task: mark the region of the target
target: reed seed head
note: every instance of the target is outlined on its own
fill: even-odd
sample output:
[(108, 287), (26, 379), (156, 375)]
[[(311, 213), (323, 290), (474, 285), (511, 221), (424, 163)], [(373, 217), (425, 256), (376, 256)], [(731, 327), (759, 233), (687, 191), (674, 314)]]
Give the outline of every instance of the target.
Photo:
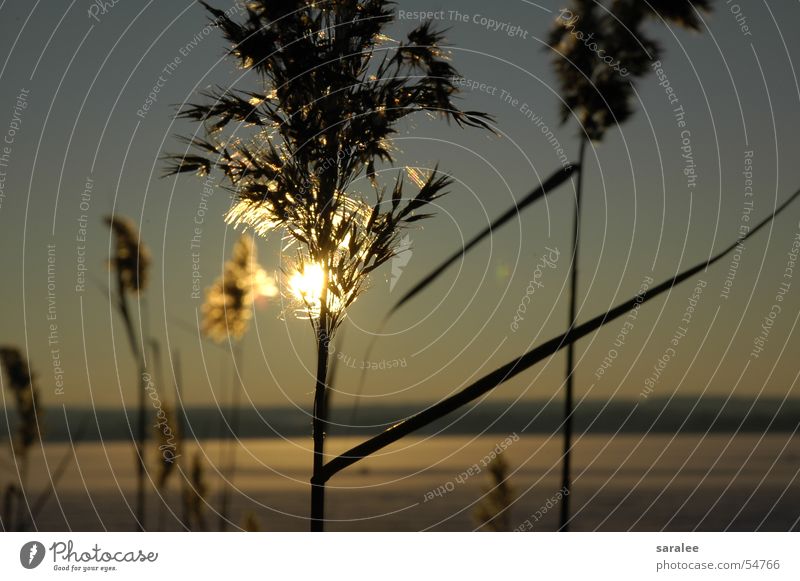
[(611, 0), (607, 6), (593, 0), (572, 0), (568, 7), (559, 12), (551, 28), (549, 43), (554, 51), (553, 64), (559, 82), (562, 99), (561, 115), (563, 122), (575, 115), (590, 140), (600, 141), (609, 129), (627, 120), (633, 114), (634, 83), (648, 72), (651, 64), (660, 58), (660, 46), (643, 31), (647, 19), (661, 19), (689, 29), (698, 30), (700, 26), (698, 11), (710, 11), (709, 0), (665, 0), (646, 2), (639, 0)]
[[(404, 40), (394, 41), (381, 32), (395, 18), (389, 0), (357, 0), (321, 3), (307, 0), (285, 3), (257, 0), (246, 3), (247, 15), (238, 23), (221, 11), (204, 4), (231, 45), (230, 53), (242, 68), (257, 73), (263, 84), (258, 92), (219, 87), (203, 94), (205, 102), (188, 105), (178, 115), (204, 124), (206, 137), (184, 139), (188, 146), (186, 154), (169, 156), (168, 173), (222, 171), (236, 191), (237, 200), (226, 216), (227, 223), (248, 228), (261, 236), (280, 229), (293, 244), (297, 257), (286, 273), (300, 312), (331, 335), (363, 288), (368, 274), (392, 258), (400, 229), (431, 214), (419, 213), (444, 192), (450, 181), (433, 172), (413, 196), (404, 196), (402, 176), (395, 179), (389, 198), (386, 187), (379, 183), (376, 164), (394, 161), (390, 140), (400, 119), (420, 111), (466, 126), (489, 129), (490, 117), (483, 113), (461, 110), (452, 99), (458, 92), (457, 75), (443, 46), (443, 35), (426, 22), (410, 32)], [(365, 176), (373, 192), (368, 196), (355, 194), (354, 182)], [(312, 282), (322, 279), (322, 288), (312, 288)]]
[(29, 449), (40, 435), (40, 422), (42, 414), (42, 409), (39, 399), (39, 391), (33, 374), (27, 361), (18, 349), (6, 346), (0, 348), (0, 359), (6, 372), (8, 389), (13, 393), (19, 419), (16, 438), (13, 443), (15, 452), (21, 455), (26, 454)]
[(115, 238), (115, 246), (110, 262), (111, 267), (116, 271), (123, 292), (138, 293), (145, 289), (148, 281), (148, 271), (150, 263), (150, 256), (149, 252), (142, 242), (135, 225), (130, 219), (119, 216), (106, 216), (105, 221), (110, 226)]
[(273, 280), (258, 264), (255, 242), (251, 236), (244, 234), (235, 243), (230, 260), (226, 261), (222, 273), (206, 291), (206, 298), (202, 308), (203, 317), (202, 332), (214, 341), (221, 342), (228, 338), (239, 339), (246, 333), (251, 318), (255, 300), (260, 296), (273, 296), (278, 291)]

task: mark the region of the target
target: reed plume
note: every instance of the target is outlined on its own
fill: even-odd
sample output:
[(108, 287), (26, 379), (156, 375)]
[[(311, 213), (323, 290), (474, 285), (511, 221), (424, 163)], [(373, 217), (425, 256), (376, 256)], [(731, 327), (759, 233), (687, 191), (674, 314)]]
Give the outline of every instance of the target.
[(122, 318), (132, 353), (137, 366), (139, 387), (137, 431), (134, 439), (137, 467), (137, 498), (135, 520), (135, 529), (141, 531), (145, 530), (145, 484), (146, 468), (144, 448), (147, 438), (147, 419), (145, 390), (147, 373), (144, 350), (137, 337), (130, 309), (129, 295), (139, 296), (146, 289), (150, 259), (150, 254), (142, 242), (134, 223), (128, 219), (118, 216), (109, 216), (104, 219), (110, 227), (115, 242), (109, 263), (116, 280), (116, 294), (114, 302)]
[(148, 280), (148, 271), (151, 261), (149, 252), (142, 242), (135, 225), (131, 220), (120, 216), (108, 216), (105, 220), (110, 227), (115, 237), (115, 247), (109, 263), (117, 274), (120, 290), (129, 293), (138, 294), (146, 288)]
[[(205, 336), (217, 342), (233, 340), (233, 372), (230, 407), (232, 415), (230, 429), (232, 437), (227, 439), (227, 447), (220, 443), (227, 464), (222, 470), (223, 481), (220, 502), (220, 530), (226, 530), (228, 521), (229, 484), (233, 478), (236, 466), (236, 449), (234, 441), (237, 437), (240, 411), (240, 371), (242, 355), (242, 347), (240, 342), (247, 330), (253, 313), (253, 306), (257, 297), (274, 295), (278, 292), (274, 282), (258, 264), (255, 242), (251, 236), (243, 234), (234, 245), (231, 259), (225, 262), (223, 272), (206, 291), (206, 298), (202, 308), (203, 317), (201, 330)], [(221, 416), (220, 437), (224, 434), (225, 419)]]
[(511, 530), (511, 517), (510, 508), (515, 498), (513, 488), (509, 482), (509, 466), (505, 458), (505, 452), (501, 452), (491, 460), (488, 466), (490, 480), (490, 484), (483, 488), (484, 494), (475, 510), (475, 518), (481, 531), (506, 532)]
[[(31, 371), (29, 364), (18, 348), (6, 346), (0, 348), (0, 361), (5, 370), (7, 379), (6, 386), (13, 396), (18, 418), (16, 434), (12, 439), (12, 449), (19, 474), (19, 485), (7, 488), (5, 501), (7, 514), (5, 526), (12, 530), (25, 530), (27, 521), (26, 510), (28, 503), (28, 481), (30, 458), (30, 450), (37, 438), (41, 438), (41, 423), (42, 409), (39, 399), (39, 392), (34, 375)], [(14, 523), (8, 523), (12, 513), (12, 503), (16, 508), (16, 519)]]
[[(395, 18), (388, 0), (352, 0), (323, 3), (301, 0), (279, 3), (259, 0), (247, 3), (244, 22), (235, 22), (221, 11), (204, 4), (232, 46), (230, 53), (243, 69), (255, 72), (263, 83), (259, 91), (244, 91), (221, 87), (203, 93), (206, 102), (188, 105), (178, 116), (203, 123), (206, 136), (187, 139), (187, 153), (169, 156), (168, 173), (221, 171), (237, 192), (237, 200), (225, 217), (228, 224), (246, 226), (261, 236), (282, 229), (294, 257), (286, 275), (300, 315), (310, 321), (317, 344), (317, 366), (312, 427), (314, 452), (311, 511), (311, 530), (323, 530), (324, 484), (319, 478), (324, 461), (324, 439), (327, 426), (327, 370), (330, 344), (347, 310), (364, 288), (368, 275), (392, 258), (403, 228), (430, 215), (423, 212), (444, 193), (451, 180), (433, 170), (414, 195), (406, 198), (401, 171), (390, 188), (378, 181), (376, 163), (393, 163), (390, 138), (398, 121), (421, 110), (464, 126), (490, 128), (487, 114), (460, 110), (453, 101), (458, 76), (442, 46), (443, 35), (426, 22), (413, 29), (403, 41), (394, 41), (381, 32)], [(351, 194), (353, 182), (364, 175), (373, 190), (370, 200)]]
[(240, 340), (247, 331), (252, 315), (253, 304), (259, 294), (270, 294), (274, 284), (271, 279), (258, 265), (255, 243), (252, 237), (245, 234), (238, 239), (234, 246), (231, 259), (225, 262), (223, 272), (206, 291), (205, 301), (202, 306), (202, 334), (218, 343), (229, 339)]

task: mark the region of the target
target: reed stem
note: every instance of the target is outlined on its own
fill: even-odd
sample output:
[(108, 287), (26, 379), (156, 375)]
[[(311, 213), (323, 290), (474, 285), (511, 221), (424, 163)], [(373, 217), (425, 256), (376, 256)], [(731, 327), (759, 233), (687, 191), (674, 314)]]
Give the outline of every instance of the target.
[(146, 368), (143, 354), (136, 339), (123, 279), (120, 272), (118, 276), (118, 304), (131, 348), (137, 363), (139, 380), (137, 420), (137, 427), (134, 445), (136, 454), (137, 466), (137, 482), (135, 524), (135, 530), (142, 532), (146, 529), (145, 524), (146, 498), (145, 489), (145, 482), (146, 470), (144, 454), (144, 449), (147, 436), (146, 395), (145, 397), (146, 384), (145, 380)]
[[(575, 357), (575, 342), (570, 342), (567, 347), (566, 362), (566, 382), (564, 412), (564, 429), (562, 475), (562, 490), (566, 491), (560, 503), (560, 516), (559, 531), (567, 532), (569, 528), (569, 493), (571, 489), (571, 450), (572, 446)], [(582, 198), (585, 152), (587, 141), (584, 135), (581, 139), (578, 164), (580, 168), (577, 178), (573, 222), (573, 248), (570, 272), (570, 296), (568, 330), (572, 330), (577, 322), (578, 284), (578, 266), (580, 231), (581, 202)]]
[(236, 448), (238, 444), (238, 437), (240, 418), (241, 395), (240, 370), (242, 355), (242, 343), (238, 340), (233, 349), (233, 372), (230, 401), (231, 418), (230, 423), (230, 435), (226, 439), (225, 443), (220, 442), (220, 446), (225, 448), (225, 457), (228, 463), (222, 470), (223, 481), (220, 504), (220, 514), (219, 529), (223, 532), (227, 530), (229, 511), (230, 485), (232, 483), (236, 466)]
[(327, 387), (326, 383), (329, 353), (329, 341), (328, 334), (321, 317), (317, 337), (317, 372), (313, 413), (313, 444), (314, 448), (313, 469), (311, 484), (311, 523), (310, 527), (312, 532), (322, 532), (324, 528), (325, 482), (320, 480), (324, 463), (324, 442), (327, 420)]

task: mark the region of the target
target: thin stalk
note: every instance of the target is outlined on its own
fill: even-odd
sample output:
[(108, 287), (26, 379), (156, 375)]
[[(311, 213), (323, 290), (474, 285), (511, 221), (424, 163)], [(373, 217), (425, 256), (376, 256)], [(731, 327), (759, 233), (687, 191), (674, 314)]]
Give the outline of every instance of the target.
[(163, 490), (159, 492), (161, 502), (160, 502), (158, 507), (157, 524), (157, 532), (163, 532), (165, 524), (166, 518), (166, 513), (167, 501), (165, 497), (164, 491)]
[[(569, 493), (571, 489), (571, 457), (573, 421), (575, 341), (567, 345), (566, 362), (566, 378), (564, 410), (564, 428), (562, 474), (562, 490), (566, 491), (560, 505), (560, 522), (559, 531), (568, 532), (569, 506)], [(584, 160), (587, 141), (584, 135), (580, 143), (578, 165), (581, 169), (577, 177), (573, 222), (573, 248), (570, 272), (570, 296), (568, 329), (574, 328), (577, 321), (578, 287), (578, 261), (579, 255), (581, 203), (582, 197), (584, 169)]]
[[(173, 354), (175, 381), (176, 409), (176, 414), (177, 430), (183, 446), (186, 426), (188, 423), (185, 413), (185, 407), (182, 395), (182, 378), (180, 356), (178, 351), (174, 349)], [(186, 480), (180, 483), (180, 489), (182, 500), (182, 524), (186, 530), (189, 530), (189, 516), (187, 503), (184, 501), (186, 488)], [(182, 477), (184, 473), (181, 467), (180, 457), (176, 459), (178, 472)]]
[[(141, 303), (144, 314), (142, 323), (143, 333), (144, 337), (150, 337), (146, 344), (150, 349), (152, 356), (153, 368), (155, 372), (158, 386), (160, 390), (166, 385), (163, 380), (163, 367), (161, 357), (161, 351), (159, 341), (150, 335), (149, 327), (146, 323), (150, 320), (149, 313), (146, 308), (146, 303), (143, 299)], [(163, 494), (163, 489), (159, 489), (159, 500), (157, 518), (157, 531), (162, 532), (164, 528), (167, 504)]]
[(0, 517), (0, 531), (5, 532), (10, 532), (14, 530), (13, 525), (13, 514), (15, 499), (17, 495), (16, 488), (12, 483), (5, 488), (3, 495), (3, 509), (2, 514)]
[[(219, 402), (219, 416), (217, 430), (219, 445), (217, 466), (218, 466), (217, 472), (221, 478), (222, 482), (222, 486), (219, 500), (221, 506), (228, 501), (225, 498), (226, 490), (223, 464), (225, 464), (225, 447), (223, 442), (225, 435), (227, 421), (225, 413), (226, 402), (231, 398), (228, 390), (232, 389), (232, 385), (226, 385), (225, 380), (227, 373), (227, 359), (224, 354), (220, 354), (221, 360), (219, 383), (221, 391), (225, 385), (225, 391), (220, 393)], [(219, 515), (220, 519), (219, 526), (219, 531), (224, 531), (224, 520), (222, 507), (220, 508)]]
[(146, 370), (143, 355), (138, 345), (130, 315), (130, 311), (122, 277), (118, 275), (118, 306), (123, 319), (131, 349), (137, 362), (139, 381), (137, 432), (134, 444), (138, 463), (137, 478), (137, 498), (135, 520), (135, 530), (141, 532), (145, 530), (145, 514), (146, 506), (145, 483), (146, 469), (144, 455), (144, 448), (146, 440), (147, 430), (145, 387), (145, 377)]
[(329, 350), (329, 343), (328, 334), (324, 325), (320, 324), (317, 340), (317, 372), (313, 413), (313, 442), (314, 450), (311, 497), (311, 523), (310, 527), (312, 532), (322, 532), (324, 528), (325, 483), (317, 480), (321, 476), (324, 463), (324, 441), (327, 424), (327, 388), (326, 384)]
[[(233, 364), (234, 370), (232, 379), (230, 399), (231, 418), (230, 425), (230, 437), (226, 439), (224, 455), (227, 461), (227, 466), (222, 469), (223, 482), (220, 503), (220, 514), (219, 527), (220, 531), (226, 531), (228, 522), (230, 484), (232, 483), (236, 466), (236, 444), (238, 444), (238, 437), (240, 418), (240, 405), (241, 385), (239, 380), (242, 355), (242, 346), (241, 341), (237, 341), (233, 349)], [(220, 442), (221, 448), (224, 443)]]
[(320, 302), (320, 312), (316, 327), (317, 349), (317, 374), (315, 384), (315, 393), (313, 407), (312, 432), (313, 444), (313, 463), (311, 483), (311, 490), (310, 531), (315, 532), (324, 532), (325, 496), (325, 482), (320, 480), (325, 463), (324, 450), (324, 443), (328, 412), (327, 395), (327, 383), (328, 365), (330, 345), (328, 299), (328, 272), (326, 264)]
[(23, 532), (27, 530), (26, 508), (28, 507), (27, 492), (29, 465), (29, 455), (27, 449), (22, 455), (20, 462), (20, 471), (19, 475), (20, 481), (20, 487), (17, 493), (17, 502), (16, 531)]

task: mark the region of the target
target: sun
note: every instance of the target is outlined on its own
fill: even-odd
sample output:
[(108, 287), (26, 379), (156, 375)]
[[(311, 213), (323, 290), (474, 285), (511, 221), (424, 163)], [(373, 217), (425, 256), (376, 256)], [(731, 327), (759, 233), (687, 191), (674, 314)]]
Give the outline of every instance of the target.
[(323, 267), (318, 263), (308, 263), (303, 265), (300, 269), (294, 272), (289, 281), (289, 287), (291, 291), (297, 299), (311, 305), (319, 305), (322, 296), (325, 283), (325, 275)]
[(318, 318), (321, 312), (322, 298), (326, 284), (328, 288), (326, 305), (328, 313), (342, 313), (345, 305), (337, 291), (340, 288), (335, 277), (329, 273), (326, 278), (324, 267), (318, 262), (307, 262), (298, 267), (288, 279), (288, 288), (292, 295), (302, 306), (297, 315), (304, 317)]

